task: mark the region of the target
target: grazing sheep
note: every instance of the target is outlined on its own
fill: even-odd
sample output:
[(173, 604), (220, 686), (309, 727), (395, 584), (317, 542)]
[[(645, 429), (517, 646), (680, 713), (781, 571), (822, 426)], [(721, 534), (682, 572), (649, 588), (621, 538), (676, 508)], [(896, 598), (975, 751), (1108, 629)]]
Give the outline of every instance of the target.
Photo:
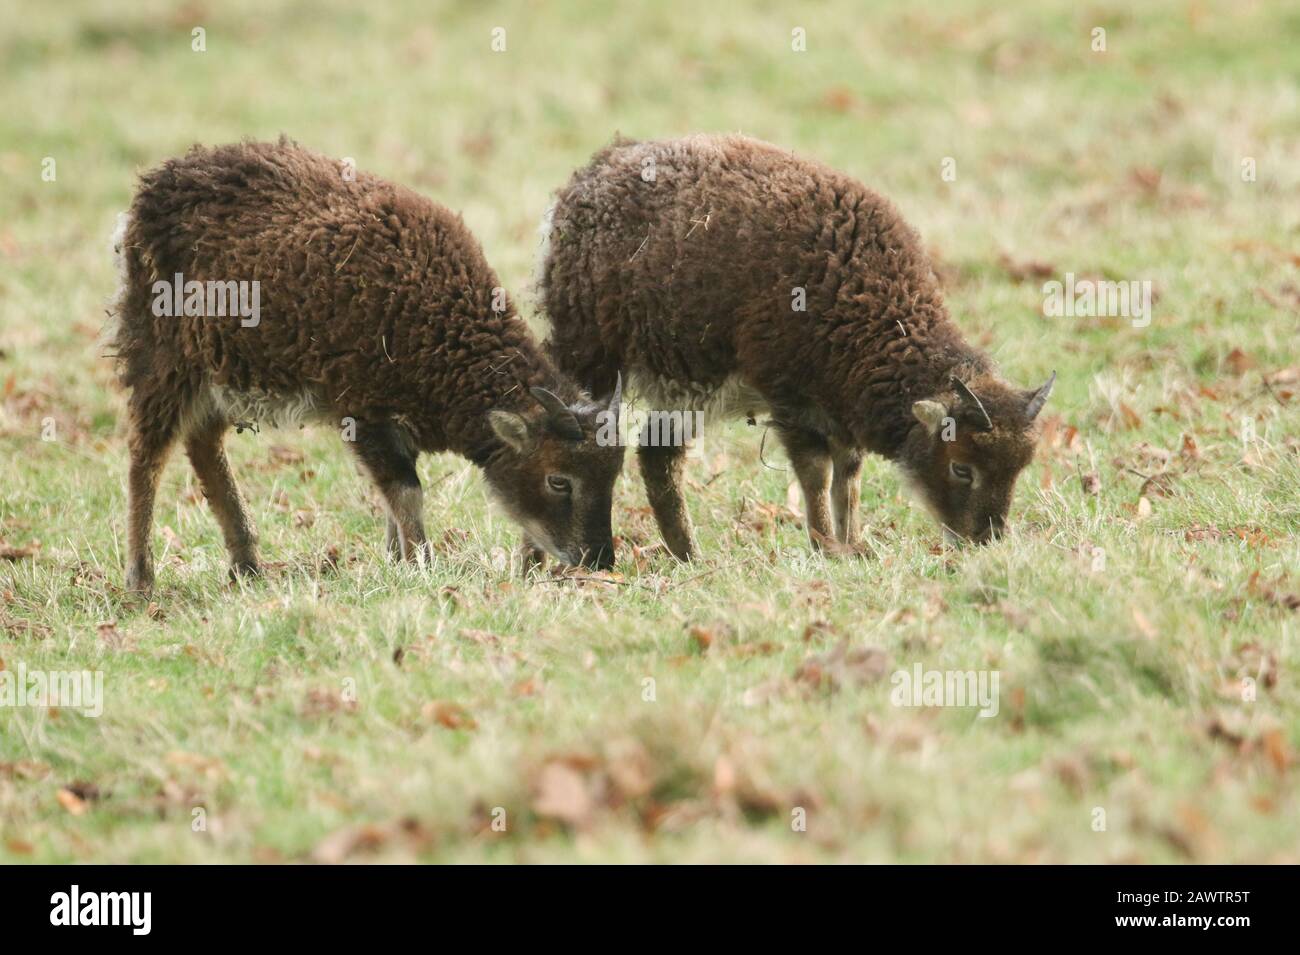
[[(1053, 384), (1025, 392), (998, 379), (988, 358), (965, 342), (950, 318), (918, 237), (889, 202), (844, 174), (747, 137), (697, 135), (664, 142), (617, 141), (601, 151), (560, 190), (549, 215), (538, 289), (553, 328), (546, 347), (559, 368), (588, 389), (609, 389), (620, 369), (630, 388), (657, 409), (700, 410), (718, 417), (769, 412), (805, 495), (809, 534), (815, 544), (851, 543), (856, 536), (862, 452), (875, 452), (897, 463), (949, 534), (984, 542), (1002, 531), (1016, 478), (1034, 454), (1036, 418)], [(650, 502), (669, 549), (687, 560), (697, 552), (682, 494), (683, 448), (642, 446), (637, 451)]]
[(234, 573), (258, 570), (256, 535), (222, 449), (223, 434), (233, 424), (325, 422), (337, 427), (377, 486), (388, 511), (387, 547), (395, 556), (417, 559), (426, 546), (416, 459), (418, 452), (454, 450), (480, 467), (495, 498), (524, 529), (527, 554), (535, 562), (547, 552), (566, 562), (608, 567), (614, 558), (609, 515), (622, 452), (596, 443), (597, 418), (607, 407), (588, 400), (545, 359), (461, 218), (419, 195), (284, 141), (201, 147), (145, 173), (117, 237), (122, 282), (110, 336), (123, 385), (129, 389), (130, 502), (128, 587), (147, 592), (154, 581), (150, 541), (154, 495), (170, 447), (181, 441), (224, 533)]

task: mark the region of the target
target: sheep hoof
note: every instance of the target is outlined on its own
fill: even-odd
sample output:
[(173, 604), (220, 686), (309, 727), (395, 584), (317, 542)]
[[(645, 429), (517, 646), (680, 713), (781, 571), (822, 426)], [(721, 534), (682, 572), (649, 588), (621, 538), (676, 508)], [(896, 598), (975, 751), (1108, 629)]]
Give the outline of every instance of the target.
[(247, 561), (238, 561), (231, 564), (229, 571), (230, 579), (232, 583), (240, 581), (242, 579), (251, 579), (261, 577), (261, 567), (254, 561), (249, 560)]
[(136, 595), (147, 598), (152, 595), (154, 581), (153, 572), (149, 568), (133, 567), (127, 573), (125, 584), (125, 590)]
[(700, 560), (700, 553), (697, 547), (690, 543), (675, 545), (668, 545), (668, 549), (674, 558), (682, 562), (688, 563)]
[(855, 548), (851, 545), (844, 544), (834, 537), (823, 533), (813, 528), (809, 528), (808, 533), (813, 549), (818, 551), (826, 557), (835, 558), (849, 556), (855, 553)]

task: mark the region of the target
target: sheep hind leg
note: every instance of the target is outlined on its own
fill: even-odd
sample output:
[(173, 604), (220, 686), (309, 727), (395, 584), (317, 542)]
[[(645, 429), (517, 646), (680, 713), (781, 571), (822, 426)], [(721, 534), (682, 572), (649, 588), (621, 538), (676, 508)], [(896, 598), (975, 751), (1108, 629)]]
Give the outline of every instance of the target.
[(808, 534), (812, 544), (816, 549), (833, 550), (835, 540), (833, 536), (829, 489), (832, 459), (826, 439), (815, 431), (788, 426), (778, 426), (778, 433), (789, 457), (804, 496)]
[(257, 534), (248, 512), (247, 506), (238, 488), (224, 450), (223, 439), (229, 424), (226, 419), (218, 415), (212, 415), (199, 422), (185, 438), (185, 450), (222, 533), (229, 556), (231, 578), (257, 575), (259, 571)]
[(842, 544), (851, 547), (859, 536), (860, 478), (863, 460), (861, 452), (851, 448), (833, 447), (832, 452), (833, 474), (831, 490), (831, 498), (836, 538)]
[(638, 460), (652, 510), (669, 551), (679, 560), (688, 561), (698, 558), (698, 550), (695, 544), (692, 524), (683, 495), (685, 452), (684, 446), (656, 446), (641, 444), (638, 449)]
[(178, 404), (141, 391), (137, 388), (133, 393), (129, 409), (130, 416), (128, 498), (128, 531), (126, 589), (144, 595), (151, 593), (154, 585), (154, 567), (151, 540), (156, 493), (166, 461), (175, 439), (179, 424), (180, 410)]
[(418, 562), (428, 558), (428, 544), (422, 520), (423, 494), (416, 467), (416, 452), (402, 433), (391, 422), (359, 423), (356, 438), (351, 447), (380, 492), (387, 512), (386, 546), (389, 553), (395, 558)]

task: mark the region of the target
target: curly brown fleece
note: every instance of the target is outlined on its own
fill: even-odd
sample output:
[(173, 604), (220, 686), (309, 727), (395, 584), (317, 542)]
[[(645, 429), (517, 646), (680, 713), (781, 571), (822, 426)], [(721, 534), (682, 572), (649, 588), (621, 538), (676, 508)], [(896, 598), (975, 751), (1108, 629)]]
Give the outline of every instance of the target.
[[(125, 238), (127, 282), (115, 344), (125, 386), (135, 388), (166, 377), (170, 388), (147, 388), (157, 401), (145, 414), (161, 431), (179, 419), (207, 384), (289, 398), (308, 392), (331, 417), (376, 418), (401, 415), (421, 451), (452, 450), (478, 462), (499, 445), (487, 422), (490, 409), (531, 406), (528, 386), (547, 386), (571, 398), (573, 391), (549, 365), (503, 291), (492, 305), (501, 283), (461, 218), (421, 195), (359, 170), (348, 180), (339, 162), (283, 141), (192, 148), (183, 158), (169, 160), (141, 176)], [(245, 329), (237, 322), (152, 315), (150, 288), (156, 280), (171, 281), (176, 272), (194, 281), (257, 280), (261, 286), (261, 322)]]
[[(123, 274), (112, 344), (129, 397), (131, 466), (128, 585), (148, 591), (153, 578), (149, 538), (158, 475), (174, 441), (182, 441), (223, 530), (235, 572), (257, 571), (256, 536), (221, 447), (229, 424), (321, 420), (339, 429), (378, 487), (388, 508), (388, 549), (397, 556), (417, 559), (425, 545), (416, 457), (419, 452), (456, 451), (482, 467), (491, 489), (526, 531), (529, 554), (543, 549), (571, 562), (607, 564), (614, 558), (608, 511), (622, 453), (594, 446), (598, 411), (543, 355), (460, 217), (415, 193), (282, 140), (195, 148), (143, 175), (120, 240)], [(256, 324), (218, 315), (155, 314), (156, 286), (180, 275), (185, 283), (258, 283), (261, 310)], [(551, 487), (573, 487), (573, 493), (549, 493)]]
[[(934, 273), (917, 236), (890, 202), (843, 173), (748, 137), (697, 135), (675, 140), (645, 142), (618, 141), (597, 153), (557, 194), (539, 285), (552, 330), (547, 349), (560, 368), (584, 386), (603, 391), (619, 368), (635, 385), (665, 394), (706, 396), (738, 384), (771, 412), (804, 487), (815, 541), (832, 523), (824, 503), (829, 459), (835, 462), (835, 534), (843, 541), (852, 536), (861, 451), (875, 452), (901, 464), (913, 475), (941, 467), (936, 450), (917, 442), (916, 402), (940, 397), (959, 419), (971, 415), (951, 386), (954, 375), (973, 386), (995, 418), (1011, 473), (1023, 467), (1028, 395), (999, 382), (987, 357), (966, 343), (949, 317)], [(672, 551), (688, 557), (693, 548), (679, 495), (669, 487), (681, 474), (666, 452), (640, 449), (651, 501)], [(945, 513), (941, 519), (975, 527), (1001, 521), (970, 506), (971, 520)]]

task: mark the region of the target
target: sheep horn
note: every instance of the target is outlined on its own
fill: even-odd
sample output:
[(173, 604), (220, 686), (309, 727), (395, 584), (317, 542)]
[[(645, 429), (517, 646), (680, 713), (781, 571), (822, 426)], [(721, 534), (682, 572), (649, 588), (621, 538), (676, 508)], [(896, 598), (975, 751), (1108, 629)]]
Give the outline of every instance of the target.
[(1031, 421), (1035, 419), (1043, 407), (1052, 390), (1057, 373), (1053, 371), (1046, 383), (1033, 393), (1026, 406), (1025, 413), (1027, 420)]
[(622, 396), (622, 386), (621, 371), (617, 373), (616, 382), (616, 386), (608, 406), (608, 410), (613, 414), (616, 421), (620, 411)]
[(583, 437), (583, 433), (576, 417), (560, 398), (545, 388), (539, 387), (531, 387), (530, 392), (546, 411), (551, 425), (557, 433), (564, 437), (580, 441)]
[(951, 380), (953, 388), (957, 391), (964, 404), (969, 404), (977, 408), (988, 430), (993, 430), (993, 424), (987, 412), (979, 398), (973, 393), (965, 383), (954, 375)]

